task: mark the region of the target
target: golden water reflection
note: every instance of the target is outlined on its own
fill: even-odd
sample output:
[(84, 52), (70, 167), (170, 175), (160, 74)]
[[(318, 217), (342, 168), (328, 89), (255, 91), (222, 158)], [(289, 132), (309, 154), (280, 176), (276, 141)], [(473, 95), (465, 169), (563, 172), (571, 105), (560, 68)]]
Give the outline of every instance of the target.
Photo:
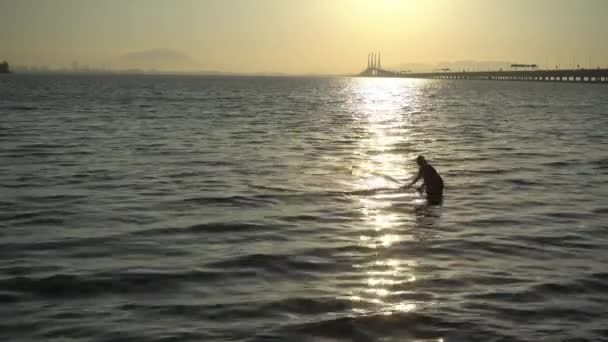
[[(414, 241), (413, 228), (415, 219), (411, 210), (404, 210), (416, 199), (416, 195), (409, 191), (391, 191), (387, 193), (381, 192), (358, 196), (359, 208), (363, 218), (358, 244), (369, 248), (371, 257), (366, 263), (353, 265), (362, 282), (358, 288), (352, 290), (349, 297), (353, 304), (353, 313), (370, 314), (391, 314), (399, 312), (411, 312), (417, 309), (419, 304), (407, 299), (412, 297), (416, 280), (415, 270), (416, 260), (406, 258), (407, 253), (403, 253), (403, 259), (383, 256), (393, 248), (407, 246), (407, 242)], [(408, 111), (418, 103), (417, 95), (410, 81), (395, 79), (354, 79), (351, 88), (352, 96), (351, 109), (356, 127), (359, 132), (358, 148), (354, 157), (352, 190), (387, 188), (398, 188), (400, 185), (390, 179), (406, 180), (412, 177), (414, 169), (412, 162), (416, 151), (407, 149), (415, 143), (410, 141), (412, 126)]]

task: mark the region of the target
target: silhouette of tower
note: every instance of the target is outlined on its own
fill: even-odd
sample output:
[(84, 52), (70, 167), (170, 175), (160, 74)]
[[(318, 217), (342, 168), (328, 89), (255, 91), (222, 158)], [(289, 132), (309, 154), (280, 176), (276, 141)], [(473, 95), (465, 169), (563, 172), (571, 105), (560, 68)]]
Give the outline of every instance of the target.
[(380, 54), (378, 51), (378, 68), (381, 68), (381, 65)]

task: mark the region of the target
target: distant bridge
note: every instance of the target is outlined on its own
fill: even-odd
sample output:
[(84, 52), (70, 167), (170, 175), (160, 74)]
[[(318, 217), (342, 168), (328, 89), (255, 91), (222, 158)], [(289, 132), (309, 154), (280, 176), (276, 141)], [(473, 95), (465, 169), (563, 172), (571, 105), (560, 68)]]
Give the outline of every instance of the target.
[(430, 72), (418, 73), (393, 71), (382, 68), (380, 62), (380, 55), (372, 53), (368, 57), (368, 67), (356, 76), (362, 77), (389, 77), (410, 78), (433, 79), (470, 80), (491, 80), (514, 81), (558, 82), (599, 83), (608, 83), (608, 69), (604, 68), (590, 69), (568, 69), (540, 70), (536, 68), (536, 65), (516, 65), (519, 67), (530, 67), (534, 66), (532, 70), (465, 71), (459, 72), (445, 69), (435, 72)]

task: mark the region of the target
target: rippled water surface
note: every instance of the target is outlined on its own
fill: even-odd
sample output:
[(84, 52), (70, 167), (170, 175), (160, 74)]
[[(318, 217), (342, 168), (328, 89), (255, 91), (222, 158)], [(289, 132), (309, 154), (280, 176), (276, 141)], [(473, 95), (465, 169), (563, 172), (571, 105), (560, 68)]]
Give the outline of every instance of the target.
[[(175, 76), (47, 76), (9, 75), (0, 78), (0, 339), (8, 341), (469, 341), (608, 340), (608, 87), (601, 85), (506, 82), (333, 78), (215, 78)], [(444, 178), (446, 199), (442, 207), (428, 207), (416, 191), (395, 189), (416, 174), (415, 157), (423, 152)]]

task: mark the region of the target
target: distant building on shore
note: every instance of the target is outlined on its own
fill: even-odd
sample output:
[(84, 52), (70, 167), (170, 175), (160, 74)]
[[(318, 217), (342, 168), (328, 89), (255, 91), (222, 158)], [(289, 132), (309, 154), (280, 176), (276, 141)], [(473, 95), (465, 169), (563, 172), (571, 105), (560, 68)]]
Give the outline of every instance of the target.
[(5, 61), (4, 61), (0, 63), (0, 73), (10, 73), (9, 66), (9, 64)]

